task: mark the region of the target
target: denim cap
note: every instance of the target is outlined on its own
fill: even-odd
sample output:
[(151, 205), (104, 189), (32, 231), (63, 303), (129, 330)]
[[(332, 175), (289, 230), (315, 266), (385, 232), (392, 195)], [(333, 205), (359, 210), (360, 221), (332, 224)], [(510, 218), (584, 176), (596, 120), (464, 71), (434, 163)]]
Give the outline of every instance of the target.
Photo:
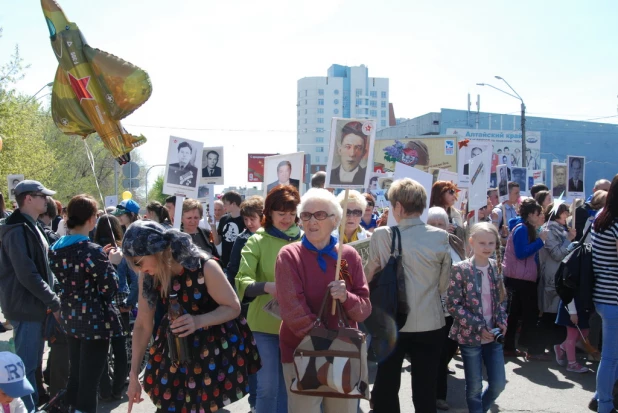
[(8, 396), (12, 398), (17, 398), (26, 396), (35, 392), (27, 378), (24, 364), (20, 357), (8, 351), (5, 351), (0, 353), (0, 389)]
[(131, 224), (125, 233), (122, 244), (123, 254), (129, 257), (139, 257), (153, 255), (164, 250), (169, 247), (171, 248), (172, 258), (186, 268), (192, 270), (199, 268), (201, 259), (206, 257), (205, 253), (200, 251), (192, 242), (190, 235), (181, 232), (175, 229), (166, 229), (161, 225), (152, 221), (139, 220)]
[(132, 200), (124, 200), (119, 204), (117, 205), (115, 210), (112, 214), (112, 215), (117, 216), (128, 213), (133, 213), (138, 214), (140, 209), (139, 204)]
[(52, 196), (56, 194), (56, 192), (48, 189), (43, 186), (40, 182), (32, 180), (24, 180), (15, 185), (14, 192), (15, 196), (18, 196), (23, 193), (35, 192), (39, 192), (43, 194), (48, 196)]

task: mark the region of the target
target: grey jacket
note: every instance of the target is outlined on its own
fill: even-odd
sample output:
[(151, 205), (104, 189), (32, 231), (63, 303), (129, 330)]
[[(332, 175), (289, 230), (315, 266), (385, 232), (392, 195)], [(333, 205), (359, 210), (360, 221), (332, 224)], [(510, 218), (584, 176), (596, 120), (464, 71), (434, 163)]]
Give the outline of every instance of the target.
[(539, 307), (541, 311), (549, 313), (557, 313), (560, 299), (555, 288), (555, 275), (561, 262), (568, 254), (567, 248), (570, 243), (567, 237), (567, 233), (563, 226), (554, 221), (549, 221), (547, 227), (549, 232), (543, 248), (539, 251), (540, 269), (540, 278), (538, 295), (539, 297)]
[(47, 264), (47, 251), (38, 234), (37, 235), (35, 226), (17, 209), (9, 218), (0, 222), (0, 304), (5, 317), (12, 321), (44, 321), (47, 308), (56, 311), (60, 309), (60, 299), (53, 291), (54, 277)]
[[(449, 243), (449, 236), (446, 231), (424, 224), (420, 218), (401, 219), (398, 225), (402, 238), (403, 257), (402, 261), (405, 274), (406, 294), (410, 309), (406, 323), (400, 332), (420, 332), (437, 330), (446, 325), (440, 295), (448, 289), (451, 266), (451, 249)], [(369, 259), (366, 265), (365, 272), (369, 280), (378, 271), (386, 265), (390, 256), (392, 233), (390, 227), (381, 227), (376, 229), (371, 238), (369, 252)]]

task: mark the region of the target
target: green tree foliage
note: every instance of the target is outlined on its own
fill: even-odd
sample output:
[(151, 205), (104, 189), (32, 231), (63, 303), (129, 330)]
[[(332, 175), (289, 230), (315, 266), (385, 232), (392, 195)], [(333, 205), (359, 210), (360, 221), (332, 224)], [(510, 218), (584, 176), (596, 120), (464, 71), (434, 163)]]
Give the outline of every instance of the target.
[(148, 196), (149, 201), (157, 201), (163, 204), (168, 195), (163, 194), (162, 189), (163, 191), (164, 178), (162, 174), (156, 177), (156, 179), (152, 187), (149, 191)]

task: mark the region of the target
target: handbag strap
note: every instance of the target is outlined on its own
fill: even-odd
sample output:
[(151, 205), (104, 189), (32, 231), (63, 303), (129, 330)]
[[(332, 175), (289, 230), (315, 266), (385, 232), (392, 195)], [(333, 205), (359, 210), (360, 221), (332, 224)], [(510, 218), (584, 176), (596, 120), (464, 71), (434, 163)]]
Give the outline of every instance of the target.
[[(326, 305), (329, 300), (330, 296), (330, 291), (331, 290), (327, 289), (321, 304), (319, 313), (317, 318), (314, 323), (314, 327), (318, 327), (322, 323), (325, 318)], [(336, 304), (336, 313), (338, 320), (339, 327), (349, 327), (349, 322), (343, 310), (341, 302), (339, 300), (335, 300)]]
[(393, 226), (389, 228), (391, 228), (392, 234), (391, 250), (390, 255), (394, 257), (396, 241), (397, 242), (398, 240), (398, 254), (401, 255), (402, 249), (401, 239), (401, 235), (398, 226)]

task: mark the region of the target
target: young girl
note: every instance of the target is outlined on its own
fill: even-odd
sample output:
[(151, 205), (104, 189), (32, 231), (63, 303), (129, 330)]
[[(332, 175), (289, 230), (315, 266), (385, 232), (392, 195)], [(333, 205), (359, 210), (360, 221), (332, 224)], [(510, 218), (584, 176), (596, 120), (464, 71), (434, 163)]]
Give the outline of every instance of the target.
[[(507, 329), (506, 300), (506, 293), (501, 275), (498, 272), (495, 260), (489, 258), (494, 252), (500, 236), (492, 223), (477, 223), (471, 228), (469, 242), (473, 252), (473, 257), (453, 265), (446, 302), (448, 311), (453, 317), (453, 323), (449, 337), (459, 343), (464, 366), (466, 385), (466, 395), (468, 408), (471, 413), (483, 413), (488, 411), (495, 400), (504, 389), (506, 382), (502, 344), (495, 341), (505, 334)], [(483, 392), (483, 364), (485, 364), (488, 378), (488, 388)]]

